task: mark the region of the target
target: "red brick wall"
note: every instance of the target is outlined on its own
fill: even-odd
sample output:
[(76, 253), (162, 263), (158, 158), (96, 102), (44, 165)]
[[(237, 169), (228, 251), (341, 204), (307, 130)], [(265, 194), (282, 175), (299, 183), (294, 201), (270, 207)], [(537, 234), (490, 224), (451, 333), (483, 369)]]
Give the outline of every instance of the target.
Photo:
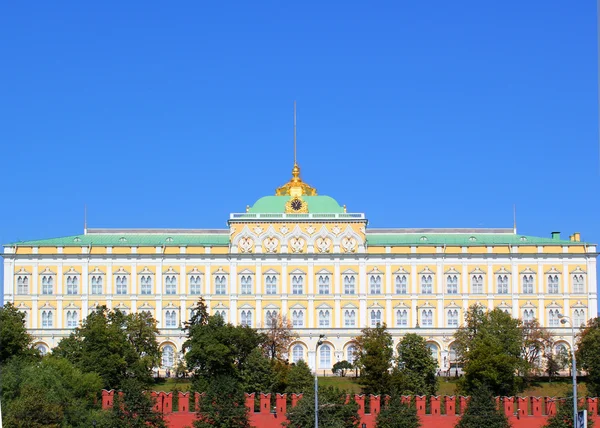
[[(504, 410), (514, 428), (538, 428), (544, 425), (548, 416), (555, 414), (557, 399), (549, 397), (498, 397), (497, 402)], [(417, 407), (417, 411), (422, 423), (422, 428), (452, 428), (466, 407), (469, 397), (440, 396), (434, 397), (417, 396), (415, 397), (403, 397), (403, 401), (408, 402), (414, 399)], [(286, 394), (277, 394), (273, 407), (271, 403), (271, 394), (259, 394), (260, 407), (258, 411), (254, 410), (255, 393), (246, 395), (246, 405), (249, 410), (250, 419), (252, 426), (263, 428), (280, 428), (285, 419), (287, 408)], [(179, 392), (179, 401), (177, 410), (172, 408), (173, 398), (172, 393), (152, 392), (152, 396), (156, 401), (155, 410), (163, 414), (170, 428), (176, 428), (191, 427), (197, 414), (189, 411), (189, 404), (192, 399), (199, 403), (200, 394), (196, 393), (194, 397), (187, 393)], [(366, 424), (367, 428), (375, 428), (375, 421), (383, 403), (380, 396), (372, 396), (356, 395), (352, 398), (359, 404), (359, 415), (361, 419), (361, 425)], [(597, 426), (600, 422), (600, 416), (598, 412), (598, 398), (589, 398), (580, 400), (587, 403), (587, 408)], [(108, 409), (112, 407), (114, 400), (114, 391), (102, 390), (102, 409)], [(294, 407), (302, 396), (292, 393), (291, 402)], [(365, 400), (369, 400), (370, 413), (365, 413)]]

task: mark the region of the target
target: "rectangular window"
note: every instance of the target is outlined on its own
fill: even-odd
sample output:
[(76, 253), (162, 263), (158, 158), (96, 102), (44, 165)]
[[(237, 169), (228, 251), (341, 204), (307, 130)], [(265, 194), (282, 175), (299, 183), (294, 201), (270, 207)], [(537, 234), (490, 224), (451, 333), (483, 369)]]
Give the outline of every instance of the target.
[(377, 309), (378, 310), (372, 310), (371, 313), (371, 327), (376, 327), (381, 324), (382, 313), (381, 310)]
[(573, 275), (573, 292), (576, 293), (584, 293), (585, 289), (584, 276), (580, 274), (577, 274)]
[(425, 327), (429, 327), (433, 326), (433, 314), (432, 310), (428, 309), (430, 310), (423, 310), (422, 313), (422, 325)]
[(534, 292), (534, 279), (533, 275), (529, 274), (525, 274), (527, 275), (523, 275), (522, 279), (523, 287), (523, 293), (526, 294), (533, 294)]
[(250, 310), (243, 310), (241, 313), (241, 325), (244, 326), (248, 327), (252, 327), (252, 314)]
[(396, 325), (399, 327), (407, 327), (408, 323), (408, 314), (407, 310), (397, 310), (396, 313)]
[(330, 327), (330, 314), (329, 310), (320, 310), (319, 313), (319, 327), (321, 328), (326, 327)]
[(472, 278), (472, 293), (475, 294), (483, 294), (483, 282), (484, 280), (482, 275), (473, 275)]
[(304, 325), (304, 321), (303, 323), (304, 317), (304, 312), (301, 310), (294, 310), (292, 313), (292, 321), (293, 327), (303, 327)]
[(459, 319), (458, 316), (458, 310), (454, 309), (455, 310), (449, 309), (447, 315), (448, 313), (448, 327), (453, 328), (458, 328)]
[(17, 279), (17, 294), (22, 295), (28, 294), (28, 285), (29, 281), (28, 276), (18, 276)]
[(509, 290), (508, 276), (506, 275), (498, 275), (497, 278), (497, 288), (498, 294), (508, 294)]
[(121, 295), (127, 294), (127, 277), (123, 275), (118, 275), (115, 280), (116, 288), (116, 294)]
[(558, 275), (549, 275), (548, 278), (548, 293), (551, 294), (558, 294), (559, 292), (559, 279)]

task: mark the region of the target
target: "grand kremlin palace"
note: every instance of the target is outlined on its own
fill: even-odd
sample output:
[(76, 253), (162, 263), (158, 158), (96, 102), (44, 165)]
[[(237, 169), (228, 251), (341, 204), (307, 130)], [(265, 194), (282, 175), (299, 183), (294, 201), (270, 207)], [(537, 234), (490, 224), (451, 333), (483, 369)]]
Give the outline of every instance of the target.
[[(569, 315), (577, 326), (597, 314), (596, 245), (581, 241), (579, 232), (564, 240), (557, 231), (544, 238), (517, 234), (515, 228), (434, 229), (370, 228), (364, 213), (350, 213), (331, 197), (318, 195), (315, 189), (301, 180), (299, 167), (295, 163), (290, 181), (276, 190), (275, 196), (266, 196), (229, 217), (228, 229), (85, 229), (82, 235), (13, 243), (4, 246), (4, 302), (12, 302), (26, 314), (27, 325), (41, 351), (46, 352), (72, 331), (89, 312), (102, 305), (125, 312), (148, 311), (158, 320), (163, 369), (174, 365), (186, 340), (182, 328), (199, 296), (203, 296), (212, 314), (219, 314), (231, 323), (261, 328), (275, 314), (287, 316), (299, 338), (290, 346), (289, 360), (305, 359), (313, 369), (328, 370), (337, 361), (353, 358), (354, 341), (362, 328), (385, 322), (396, 343), (407, 332), (417, 332), (425, 337), (442, 370), (447, 370), (456, 358), (451, 339), (469, 306), (477, 303), (505, 311), (524, 320), (536, 318), (558, 338), (560, 345), (569, 349), (572, 342), (571, 328), (559, 322), (558, 313)], [(320, 334), (325, 334), (324, 344), (314, 351)]]

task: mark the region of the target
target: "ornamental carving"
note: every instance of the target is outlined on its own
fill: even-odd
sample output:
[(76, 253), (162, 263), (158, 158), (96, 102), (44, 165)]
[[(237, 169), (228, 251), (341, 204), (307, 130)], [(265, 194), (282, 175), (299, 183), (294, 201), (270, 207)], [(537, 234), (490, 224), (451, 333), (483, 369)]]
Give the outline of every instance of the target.
[(268, 253), (276, 253), (279, 242), (277, 238), (275, 237), (267, 237), (263, 242), (263, 246), (264, 250)]
[(280, 228), (280, 233), (284, 235), (288, 233), (289, 229), (285, 225)]
[(299, 237), (292, 237), (289, 242), (289, 245), (293, 253), (300, 253), (303, 251), (304, 247), (305, 241), (303, 238)]
[(310, 235), (314, 234), (315, 230), (315, 228), (311, 225), (309, 225), (306, 230), (306, 232)]
[(345, 252), (355, 252), (357, 247), (357, 240), (351, 236), (347, 236), (343, 237), (341, 241), (341, 245)]
[(332, 243), (331, 239), (327, 238), (319, 237), (315, 242), (317, 250), (320, 253), (326, 253), (330, 252), (331, 245)]
[(254, 245), (254, 242), (252, 238), (248, 237), (242, 237), (239, 242), (238, 246), (239, 248), (242, 253), (251, 253)]
[(332, 229), (332, 234), (333, 232), (336, 236), (337, 235), (341, 232), (341, 228), (336, 224)]
[(263, 231), (263, 228), (259, 226), (255, 226), (253, 230), (256, 235), (260, 235)]

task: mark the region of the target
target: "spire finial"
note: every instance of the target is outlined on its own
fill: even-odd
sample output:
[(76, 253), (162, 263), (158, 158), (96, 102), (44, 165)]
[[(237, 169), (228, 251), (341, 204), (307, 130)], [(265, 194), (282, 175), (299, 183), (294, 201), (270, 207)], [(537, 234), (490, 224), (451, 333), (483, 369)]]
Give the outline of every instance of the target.
[(87, 234), (87, 206), (88, 205), (84, 204), (84, 234)]
[(296, 153), (297, 149), (296, 134), (296, 101), (294, 100), (294, 143), (294, 165), (297, 165), (297, 158)]
[(516, 211), (516, 204), (513, 204), (513, 230), (514, 234), (517, 234), (517, 228)]

